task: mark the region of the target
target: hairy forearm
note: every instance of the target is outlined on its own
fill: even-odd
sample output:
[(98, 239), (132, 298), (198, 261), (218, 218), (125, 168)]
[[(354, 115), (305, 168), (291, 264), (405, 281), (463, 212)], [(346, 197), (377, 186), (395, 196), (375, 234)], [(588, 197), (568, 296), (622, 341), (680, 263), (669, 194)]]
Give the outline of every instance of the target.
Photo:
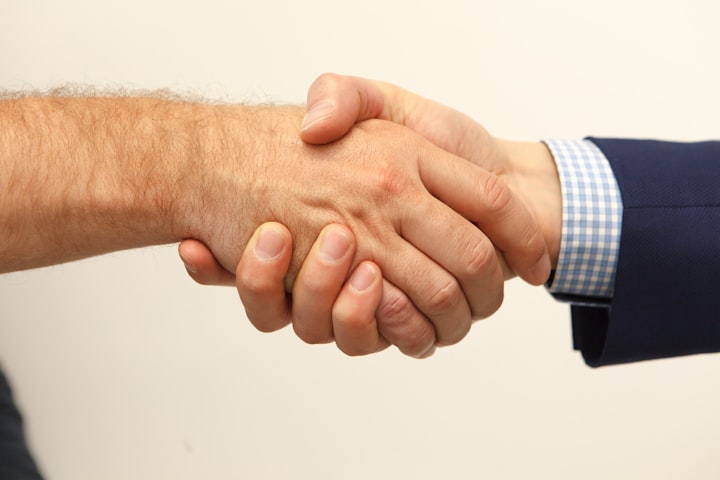
[(208, 179), (198, 173), (208, 160), (208, 152), (215, 150), (222, 141), (217, 108), (206, 105), (147, 98), (116, 97), (82, 98), (54, 97), (29, 97), (0, 101), (0, 272), (43, 266), (117, 250), (176, 241), (188, 236), (192, 227), (187, 220), (194, 205), (202, 202), (201, 190)]

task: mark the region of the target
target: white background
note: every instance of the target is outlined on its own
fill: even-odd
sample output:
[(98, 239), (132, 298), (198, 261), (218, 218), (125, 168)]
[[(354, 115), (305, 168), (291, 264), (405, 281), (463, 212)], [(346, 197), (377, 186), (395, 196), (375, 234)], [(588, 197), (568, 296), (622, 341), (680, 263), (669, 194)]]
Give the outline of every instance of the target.
[[(425, 361), (409, 360), (393, 350), (365, 358), (347, 358), (333, 346), (306, 346), (288, 330), (266, 336), (251, 329), (233, 290), (197, 286), (187, 278), (172, 246), (116, 254), (62, 266), (0, 277), (0, 357), (27, 418), (30, 441), (47, 476), (52, 479), (331, 479), (400, 478), (720, 479), (720, 357), (711, 355), (591, 370), (572, 349), (568, 309), (540, 290), (511, 281), (502, 311), (476, 326), (463, 342)], [(719, 137), (720, 86), (718, 4), (712, 1), (552, 0), (537, 1), (314, 1), (126, 0), (122, 2), (3, 0), (0, 10), (0, 88), (20, 90), (78, 83), (108, 88), (166, 88), (234, 101), (303, 102), (306, 88), (322, 71), (349, 73), (390, 81), (469, 113), (499, 136), (521, 139), (610, 135), (688, 140)]]

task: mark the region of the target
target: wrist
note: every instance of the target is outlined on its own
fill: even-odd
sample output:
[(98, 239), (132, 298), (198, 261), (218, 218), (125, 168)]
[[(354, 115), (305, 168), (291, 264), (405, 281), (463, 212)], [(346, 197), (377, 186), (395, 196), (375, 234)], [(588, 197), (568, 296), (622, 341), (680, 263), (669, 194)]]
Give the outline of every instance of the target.
[(537, 220), (546, 243), (550, 256), (552, 268), (556, 268), (559, 256), (562, 230), (562, 196), (559, 175), (555, 162), (548, 148), (541, 142), (525, 142), (502, 140), (498, 140), (499, 148), (507, 160), (509, 167), (505, 179), (515, 194), (520, 196)]
[[(248, 121), (246, 109), (240, 106), (193, 105), (186, 115), (192, 126), (184, 130), (185, 144), (176, 157), (177, 183), (162, 195), (169, 200), (173, 241), (191, 238), (199, 240), (212, 248), (218, 243), (217, 238), (222, 235), (222, 227), (219, 223), (219, 218), (232, 218), (223, 215), (223, 210), (230, 210), (228, 191), (233, 191), (235, 208), (238, 202), (247, 198), (247, 192), (242, 188), (247, 184), (250, 162), (242, 161), (243, 157), (250, 156), (251, 147), (247, 130)], [(243, 210), (235, 211), (237, 224), (242, 221)]]
[(276, 200), (284, 194), (279, 177), (279, 171), (291, 176), (297, 163), (300, 126), (303, 112), (299, 107), (260, 107), (236, 105), (207, 106), (203, 114), (202, 127), (193, 132), (196, 148), (189, 162), (189, 171), (183, 176), (186, 180), (183, 190), (173, 203), (173, 217), (175, 221), (175, 235), (178, 239), (193, 238), (201, 241), (210, 247), (220, 264), (229, 271), (234, 271), (242, 252), (257, 226), (265, 222), (276, 220), (283, 214), (283, 203)]

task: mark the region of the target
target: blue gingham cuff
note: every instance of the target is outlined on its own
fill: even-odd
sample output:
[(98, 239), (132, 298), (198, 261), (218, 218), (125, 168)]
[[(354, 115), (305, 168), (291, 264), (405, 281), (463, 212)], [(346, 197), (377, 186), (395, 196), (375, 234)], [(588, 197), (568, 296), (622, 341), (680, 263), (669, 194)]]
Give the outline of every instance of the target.
[(560, 177), (563, 203), (561, 244), (558, 263), (549, 291), (558, 298), (570, 298), (572, 302), (583, 303), (578, 297), (588, 298), (588, 303), (593, 303), (592, 299), (612, 299), (620, 242), (623, 206), (618, 185), (608, 161), (596, 145), (587, 140), (545, 140), (546, 144), (554, 157)]

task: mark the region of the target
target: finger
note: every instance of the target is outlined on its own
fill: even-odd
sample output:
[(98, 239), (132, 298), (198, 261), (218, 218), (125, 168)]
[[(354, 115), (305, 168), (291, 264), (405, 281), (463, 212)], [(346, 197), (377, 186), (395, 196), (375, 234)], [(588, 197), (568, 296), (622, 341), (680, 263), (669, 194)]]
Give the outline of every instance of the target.
[(355, 238), (347, 228), (341, 225), (329, 225), (324, 228), (304, 261), (293, 287), (293, 299), (292, 314), (295, 333), (306, 343), (327, 343), (334, 339), (332, 315), (333, 305), (344, 284), (350, 270), (355, 250)]
[[(393, 263), (391, 268), (383, 267), (383, 271), (394, 273), (396, 268), (401, 279), (385, 275), (394, 284), (402, 288), (421, 312), (425, 314), (434, 324), (439, 345), (455, 344), (469, 331), (472, 320), (489, 316), (499, 308), (503, 298), (504, 276), (493, 245), (479, 229), (438, 200), (424, 203), (418, 203), (412, 213), (403, 218), (400, 226), (403, 239), (413, 245), (417, 249), (394, 255), (389, 261)], [(418, 254), (422, 263), (414, 266), (412, 257)]]
[(284, 279), (289, 266), (292, 253), (292, 238), (289, 231), (282, 225), (275, 223), (266, 223), (257, 229), (246, 248), (236, 270), (236, 284), (238, 293), (246, 311), (247, 317), (258, 330), (265, 332), (276, 331), (291, 322), (290, 305), (284, 288)]
[[(315, 80), (308, 93), (308, 112), (302, 137), (308, 143), (326, 143), (341, 137), (357, 122), (372, 118), (384, 119), (407, 126), (441, 148), (480, 165), (492, 167), (497, 163), (495, 143), (487, 131), (469, 117), (448, 107), (411, 93), (399, 87), (386, 83), (356, 77), (326, 74)], [(546, 281), (550, 273), (550, 258), (535, 220), (523, 223), (521, 219), (530, 217), (530, 213), (518, 199), (509, 203), (507, 215), (516, 222), (507, 223), (501, 218), (491, 215), (479, 216), (473, 220), (479, 225), (506, 256), (513, 270), (529, 283), (539, 285)], [(524, 212), (513, 212), (513, 208), (524, 209)]]
[(430, 161), (420, 160), (420, 175), (428, 191), (479, 227), (492, 241), (504, 255), (512, 269), (525, 280), (534, 285), (542, 285), (550, 275), (550, 260), (546, 245), (536, 221), (525, 205), (499, 177), (473, 164), (449, 155), (437, 155)]
[(370, 119), (382, 119), (406, 126), (440, 147), (468, 159), (484, 154), (491, 137), (481, 126), (465, 115), (451, 108), (420, 96), (389, 83), (357, 77), (326, 73), (317, 78), (308, 90), (307, 101), (307, 112), (304, 119), (301, 137), (307, 143), (322, 144), (334, 141), (346, 134), (355, 123)]
[(422, 314), (416, 308), (405, 293), (387, 281), (384, 280), (381, 300), (375, 314), (378, 330), (381, 336), (397, 347), (403, 354), (417, 358), (426, 358), (434, 353), (436, 340), (434, 325)]
[[(438, 345), (449, 345), (459, 342), (469, 331), (474, 313), (458, 281), (447, 268), (448, 258), (457, 256), (458, 252), (451, 243), (445, 243), (446, 229), (450, 217), (459, 217), (448, 209), (435, 211), (417, 206), (414, 211), (422, 210), (429, 214), (425, 219), (424, 226), (416, 225), (407, 229), (405, 224), (422, 223), (416, 219), (407, 222), (403, 220), (400, 228), (402, 236), (392, 236), (384, 240), (383, 251), (380, 255), (377, 262), (380, 266), (386, 279), (403, 291), (414, 305), (433, 325)], [(428, 251), (442, 251), (442, 255), (435, 254), (433, 258), (422, 250), (428, 245), (433, 245)], [(502, 289), (502, 280), (499, 280), (497, 288)]]
[(348, 355), (364, 355), (377, 352), (386, 348), (391, 344), (380, 334), (375, 318), (375, 314), (383, 294), (383, 283), (379, 268), (374, 263), (367, 261), (359, 264), (355, 269), (347, 282), (338, 295), (332, 310), (332, 316), (334, 336), (338, 348)]
[(235, 285), (235, 275), (223, 268), (217, 261), (208, 247), (198, 240), (188, 239), (181, 242), (178, 247), (178, 252), (180, 257), (184, 264), (188, 274), (198, 283), (205, 285), (230, 286)]
[(340, 138), (348, 132), (356, 122), (373, 118), (383, 118), (383, 110), (386, 104), (385, 96), (379, 87), (377, 82), (354, 77), (331, 74), (323, 74), (313, 82), (308, 91), (307, 100), (307, 112), (303, 121), (301, 137), (305, 142), (313, 144), (322, 144), (331, 142)]

